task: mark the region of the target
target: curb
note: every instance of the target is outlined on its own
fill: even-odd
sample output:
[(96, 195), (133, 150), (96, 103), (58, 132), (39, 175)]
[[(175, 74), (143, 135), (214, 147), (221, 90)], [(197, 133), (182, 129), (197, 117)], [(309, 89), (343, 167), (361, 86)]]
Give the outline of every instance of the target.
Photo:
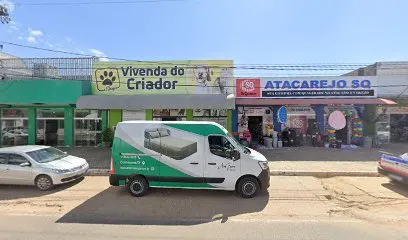
[(375, 171), (364, 171), (342, 172), (333, 171), (329, 172), (321, 172), (323, 171), (318, 172), (308, 171), (284, 170), (271, 170), (270, 173), (271, 176), (309, 176), (321, 178), (325, 178), (341, 176), (366, 177), (378, 177), (382, 176), (382, 175)]
[[(270, 173), (271, 176), (309, 176), (321, 178), (325, 178), (341, 176), (367, 177), (378, 177), (383, 176), (377, 172), (373, 171), (366, 171), (344, 172), (334, 172), (336, 171), (328, 172), (324, 172), (320, 171), (320, 172), (307, 171), (285, 170), (271, 170)], [(86, 176), (109, 176), (109, 169), (89, 169), (86, 174)]]

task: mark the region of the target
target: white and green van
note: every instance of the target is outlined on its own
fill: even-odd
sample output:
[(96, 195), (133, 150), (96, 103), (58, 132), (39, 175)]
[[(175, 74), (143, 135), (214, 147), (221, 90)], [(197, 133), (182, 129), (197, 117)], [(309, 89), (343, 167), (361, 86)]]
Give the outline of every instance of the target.
[(268, 189), (270, 176), (267, 159), (263, 155), (251, 149), (244, 147), (231, 136), (223, 126), (213, 122), (195, 122), (191, 121), (175, 122), (147, 121), (128, 121), (119, 123), (116, 127), (112, 149), (110, 184), (114, 186), (126, 186), (131, 194), (135, 196), (142, 196), (147, 193), (149, 187), (162, 188), (187, 188), (227, 190), (236, 190), (243, 198), (250, 198), (256, 196), (260, 190)]

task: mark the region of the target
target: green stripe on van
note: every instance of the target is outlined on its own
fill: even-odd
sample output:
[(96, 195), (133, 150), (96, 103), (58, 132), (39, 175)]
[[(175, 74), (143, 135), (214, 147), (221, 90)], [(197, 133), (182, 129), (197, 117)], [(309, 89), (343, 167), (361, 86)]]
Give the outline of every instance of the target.
[(227, 135), (227, 133), (223, 129), (216, 125), (210, 124), (164, 124), (164, 125), (181, 130), (193, 133), (204, 136), (207, 136), (213, 134)]
[[(193, 177), (178, 170), (161, 162), (155, 158), (151, 156), (142, 156), (139, 158), (123, 158), (120, 153), (143, 154), (143, 152), (119, 138), (115, 136), (114, 143), (113, 156), (115, 164), (115, 174), (128, 176), (134, 174), (139, 174), (147, 176), (177, 177), (186, 177), (190, 178)], [(209, 184), (201, 183), (189, 183), (167, 182), (150, 182), (149, 184), (153, 187), (178, 187), (211, 188), (215, 188)], [(134, 168), (140, 166), (141, 170), (135, 170)], [(137, 162), (143, 163), (145, 164), (133, 164)], [(127, 162), (129, 164), (123, 164), (123, 162)]]

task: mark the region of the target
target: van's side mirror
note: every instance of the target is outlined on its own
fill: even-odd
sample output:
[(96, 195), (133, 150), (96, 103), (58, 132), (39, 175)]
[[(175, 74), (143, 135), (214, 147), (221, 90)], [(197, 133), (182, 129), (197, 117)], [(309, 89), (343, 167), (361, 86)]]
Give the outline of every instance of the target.
[(31, 166), (31, 163), (29, 162), (23, 162), (25, 163), (21, 163), (20, 166), (23, 167), (27, 167)]
[(232, 160), (235, 161), (239, 160), (240, 158), (240, 152), (237, 150), (233, 150), (232, 153)]

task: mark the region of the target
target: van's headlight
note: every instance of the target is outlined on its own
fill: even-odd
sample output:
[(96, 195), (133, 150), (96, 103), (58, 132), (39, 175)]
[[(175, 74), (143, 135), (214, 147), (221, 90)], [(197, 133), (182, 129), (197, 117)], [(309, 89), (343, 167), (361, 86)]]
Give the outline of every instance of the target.
[(269, 168), (268, 163), (267, 161), (259, 161), (258, 163), (260, 167), (264, 170), (267, 170)]
[(60, 174), (64, 173), (68, 173), (70, 171), (67, 169), (61, 169), (63, 170), (59, 169), (50, 169), (55, 173)]

